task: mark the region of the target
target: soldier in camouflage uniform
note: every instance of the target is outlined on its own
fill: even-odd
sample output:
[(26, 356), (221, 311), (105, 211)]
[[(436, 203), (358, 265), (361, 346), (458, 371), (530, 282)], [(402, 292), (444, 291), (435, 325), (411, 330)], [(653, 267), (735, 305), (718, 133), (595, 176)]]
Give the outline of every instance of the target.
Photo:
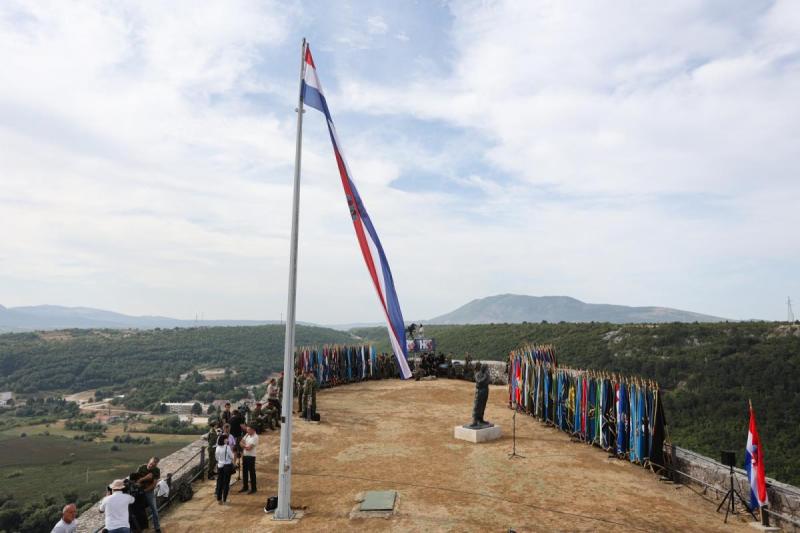
[(298, 373), (295, 383), (298, 400), (298, 411), (301, 417), (304, 417), (304, 411), (305, 407), (304, 400), (304, 388), (305, 378), (303, 374)]
[(218, 436), (218, 424), (215, 420), (209, 423), (209, 431), (206, 436), (208, 445), (207, 449), (208, 453), (208, 465), (207, 478), (212, 481), (215, 478), (216, 464), (216, 458), (215, 453), (216, 443)]
[(464, 379), (472, 381), (473, 377), (473, 366), (471, 354), (467, 353), (465, 357), (464, 367), (464, 371), (463, 373)]
[(277, 406), (267, 406), (264, 411), (264, 419), (265, 426), (272, 430), (276, 429), (280, 424), (280, 413)]
[(318, 389), (318, 385), (313, 373), (308, 372), (304, 384), (304, 399), (306, 407), (305, 414), (306, 419), (310, 421), (313, 420), (316, 409), (316, 394)]

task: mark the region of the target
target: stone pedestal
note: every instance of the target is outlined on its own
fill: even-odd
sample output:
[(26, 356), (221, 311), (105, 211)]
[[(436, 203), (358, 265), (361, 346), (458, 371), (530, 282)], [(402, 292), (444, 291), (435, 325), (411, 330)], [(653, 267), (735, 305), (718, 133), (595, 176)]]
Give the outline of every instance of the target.
[(480, 429), (470, 429), (460, 425), (454, 427), (454, 438), (474, 443), (478, 443), (492, 441), (500, 438), (502, 434), (501, 427), (496, 425)]

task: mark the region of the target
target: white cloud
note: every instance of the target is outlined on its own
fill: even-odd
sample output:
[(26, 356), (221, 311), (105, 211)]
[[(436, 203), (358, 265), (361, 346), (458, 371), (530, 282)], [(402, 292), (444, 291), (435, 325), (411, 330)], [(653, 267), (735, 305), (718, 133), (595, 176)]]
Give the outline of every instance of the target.
[[(373, 12), (345, 6), (318, 50), (340, 44), (319, 67), (335, 117), (353, 121), (339, 132), (356, 180), (391, 262), (406, 318), (423, 319), (492, 293), (567, 294), (598, 302), (668, 305), (733, 317), (780, 316), (786, 292), (800, 294), (796, 276), (771, 275), (800, 264), (798, 157), (800, 22), (797, 2), (720, 4), (681, 1), (655, 6), (632, 3), (614, 10), (605, 5), (552, 2), (473, 2), (452, 5), (452, 26), (441, 30), (448, 49), (413, 49), (422, 40), (411, 25), (398, 34), (392, 10)], [(294, 137), (295, 66), (282, 68), (308, 15), (298, 4), (256, 3), (51, 3), (5, 3), (0, 9), (0, 57), (6, 74), (0, 88), (0, 205), (6, 223), (0, 230), (0, 285), (6, 305), (59, 303), (180, 316), (275, 318), (284, 308)], [(357, 249), (322, 119), (309, 109), (303, 155), (299, 316), (306, 320), (341, 322), (382, 319)], [(425, 77), (359, 78), (385, 56), (361, 52), (377, 44), (382, 34), (404, 42), (407, 64), (424, 64)], [(404, 192), (393, 185), (418, 176), (435, 176), (448, 186)], [(441, 126), (450, 137), (430, 146), (419, 133)]]
[(374, 15), (367, 18), (367, 30), (369, 34), (376, 35), (382, 35), (387, 33), (389, 27), (382, 16), (378, 15)]

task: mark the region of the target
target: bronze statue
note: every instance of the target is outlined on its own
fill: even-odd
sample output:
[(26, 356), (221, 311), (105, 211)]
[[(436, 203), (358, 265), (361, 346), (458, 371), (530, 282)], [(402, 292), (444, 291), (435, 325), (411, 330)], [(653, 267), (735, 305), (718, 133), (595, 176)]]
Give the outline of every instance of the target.
[(490, 377), (487, 365), (477, 362), (475, 365), (475, 393), (472, 417), (472, 424), (463, 427), (471, 429), (480, 429), (493, 426), (493, 424), (483, 419), (488, 398)]

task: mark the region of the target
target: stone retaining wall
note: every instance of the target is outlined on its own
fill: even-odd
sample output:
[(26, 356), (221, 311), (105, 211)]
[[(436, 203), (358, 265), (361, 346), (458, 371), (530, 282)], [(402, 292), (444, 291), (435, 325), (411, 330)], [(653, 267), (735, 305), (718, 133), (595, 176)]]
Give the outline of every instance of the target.
[[(671, 458), (672, 468), (676, 470), (674, 480), (686, 484), (696, 484), (706, 488), (706, 484), (717, 489), (708, 488), (705, 494), (718, 500), (723, 498), (730, 485), (729, 468), (714, 460), (689, 450), (674, 446), (665, 445), (665, 453)], [(767, 485), (770, 510), (792, 518), (800, 523), (800, 489), (767, 477)], [(734, 484), (746, 501), (750, 500), (750, 490), (746, 474), (743, 469), (734, 468)], [(796, 531), (800, 528), (787, 521), (780, 521), (772, 514), (770, 518), (771, 525), (777, 525), (788, 531)], [(742, 456), (736, 459), (741, 460)]]
[[(168, 475), (172, 473), (172, 487), (176, 488), (181, 482), (190, 480), (198, 471), (201, 467), (201, 456), (205, 455), (197, 453), (206, 447), (207, 441), (203, 438), (197, 440), (168, 456), (161, 458), (159, 465), (162, 476), (165, 480)], [(78, 517), (78, 533), (94, 533), (104, 527), (104, 516), (99, 511), (99, 501), (88, 510)], [(143, 462), (147, 461), (147, 457), (143, 456)], [(147, 447), (142, 447), (144, 453)]]

